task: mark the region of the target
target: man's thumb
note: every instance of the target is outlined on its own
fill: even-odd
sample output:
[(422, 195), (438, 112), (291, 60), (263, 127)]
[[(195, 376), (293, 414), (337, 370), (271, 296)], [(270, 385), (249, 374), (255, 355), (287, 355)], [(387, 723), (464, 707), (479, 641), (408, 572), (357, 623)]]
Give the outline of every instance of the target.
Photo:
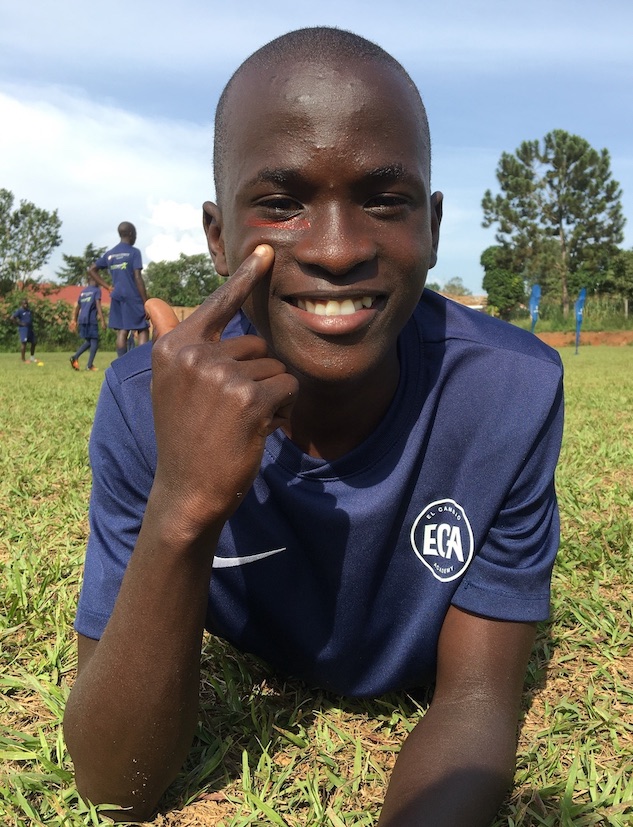
[(144, 307), (153, 328), (153, 341), (172, 330), (179, 324), (179, 320), (170, 305), (162, 300), (153, 298), (146, 301)]

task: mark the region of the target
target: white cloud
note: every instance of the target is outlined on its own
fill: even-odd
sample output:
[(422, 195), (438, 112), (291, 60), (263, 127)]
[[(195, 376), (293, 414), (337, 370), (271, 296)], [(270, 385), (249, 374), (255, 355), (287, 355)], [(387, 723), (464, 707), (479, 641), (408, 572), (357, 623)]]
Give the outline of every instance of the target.
[(149, 220), (150, 224), (162, 229), (171, 228), (177, 231), (187, 231), (195, 228), (199, 228), (202, 222), (200, 207), (194, 207), (190, 204), (176, 202), (172, 200), (162, 200), (151, 205), (151, 214)]
[(151, 240), (145, 247), (147, 261), (175, 260), (182, 254), (193, 255), (207, 252), (206, 240), (202, 228), (202, 211), (199, 206), (195, 207), (189, 203), (181, 203), (171, 200), (162, 200), (149, 204), (150, 211), (147, 220), (148, 225), (151, 229)]
[(94, 104), (72, 90), (35, 86), (8, 87), (0, 88), (0, 122), (7, 126), (0, 131), (0, 186), (13, 190), (16, 200), (27, 199), (49, 210), (57, 208), (62, 222), (63, 245), (55, 254), (47, 269), (48, 276), (61, 264), (61, 252), (78, 255), (88, 243), (110, 246), (117, 242), (116, 227), (121, 220), (131, 220), (137, 227), (139, 245), (148, 259), (168, 248), (172, 258), (183, 252), (205, 250), (205, 242), (201, 224), (201, 203), (213, 196), (211, 161), (212, 127), (191, 123), (143, 118), (115, 107)]

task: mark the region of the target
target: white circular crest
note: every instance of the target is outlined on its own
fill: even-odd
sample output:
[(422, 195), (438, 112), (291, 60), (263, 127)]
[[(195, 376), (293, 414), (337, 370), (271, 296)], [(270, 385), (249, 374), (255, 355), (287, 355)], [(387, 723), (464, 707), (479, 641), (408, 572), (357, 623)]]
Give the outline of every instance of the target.
[(442, 499), (427, 505), (414, 522), (411, 531), (411, 543), (414, 551), (423, 564), (428, 567), (435, 578), (443, 582), (450, 582), (460, 577), (466, 570), (471, 561), (474, 551), (474, 540), (471, 526), (463, 508), (452, 499)]

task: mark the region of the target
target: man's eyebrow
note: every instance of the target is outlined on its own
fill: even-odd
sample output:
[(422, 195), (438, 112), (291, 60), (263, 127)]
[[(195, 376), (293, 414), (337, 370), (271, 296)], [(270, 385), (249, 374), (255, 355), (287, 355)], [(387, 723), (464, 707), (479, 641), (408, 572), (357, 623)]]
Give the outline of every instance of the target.
[(373, 187), (383, 187), (388, 188), (395, 185), (411, 186), (418, 191), (421, 187), (426, 191), (430, 190), (428, 178), (422, 171), (417, 168), (407, 168), (400, 162), (394, 162), (394, 163), (378, 167), (367, 171), (364, 176), (364, 180), (369, 183)]
[[(247, 184), (248, 188), (261, 184), (271, 184), (280, 188), (289, 187), (308, 183), (300, 169), (289, 167), (270, 168), (264, 166)], [(399, 161), (386, 165), (367, 170), (362, 175), (363, 180), (386, 185), (401, 182), (409, 181), (413, 182), (417, 181), (416, 175), (410, 171)]]
[(296, 170), (289, 168), (263, 168), (249, 181), (247, 186), (252, 186), (263, 183), (273, 184), (282, 187), (296, 182), (300, 180), (301, 176)]
[(404, 164), (398, 162), (370, 170), (367, 174), (367, 177), (374, 180), (390, 182), (394, 182), (404, 180), (411, 177), (403, 165)]

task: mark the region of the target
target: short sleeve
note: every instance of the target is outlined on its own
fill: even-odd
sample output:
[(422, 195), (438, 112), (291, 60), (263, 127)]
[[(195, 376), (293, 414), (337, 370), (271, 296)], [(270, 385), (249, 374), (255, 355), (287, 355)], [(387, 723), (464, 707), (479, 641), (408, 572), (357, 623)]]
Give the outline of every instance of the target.
[(534, 441), (483, 545), (477, 553), (453, 598), (453, 604), (464, 610), (496, 619), (518, 621), (541, 621), (549, 617), (550, 585), (552, 570), (559, 543), (560, 527), (554, 480), (555, 469), (559, 454), (563, 427), (563, 394), (561, 378), (552, 406)]
[(95, 261), (94, 266), (98, 269), (108, 269), (108, 265), (107, 254), (104, 254)]
[[(75, 622), (76, 631), (90, 638), (100, 639), (114, 607), (126, 567), (136, 543), (153, 479), (154, 470), (147, 451), (142, 449), (128, 425), (128, 419), (144, 417), (143, 410), (127, 410), (116, 377), (111, 368), (106, 374), (96, 412), (90, 440), (90, 457), (93, 479), (90, 506), (90, 532), (85, 560), (84, 577)], [(153, 423), (150, 418), (145, 424), (148, 431), (153, 433)], [(151, 417), (151, 404), (146, 393), (147, 400)]]

